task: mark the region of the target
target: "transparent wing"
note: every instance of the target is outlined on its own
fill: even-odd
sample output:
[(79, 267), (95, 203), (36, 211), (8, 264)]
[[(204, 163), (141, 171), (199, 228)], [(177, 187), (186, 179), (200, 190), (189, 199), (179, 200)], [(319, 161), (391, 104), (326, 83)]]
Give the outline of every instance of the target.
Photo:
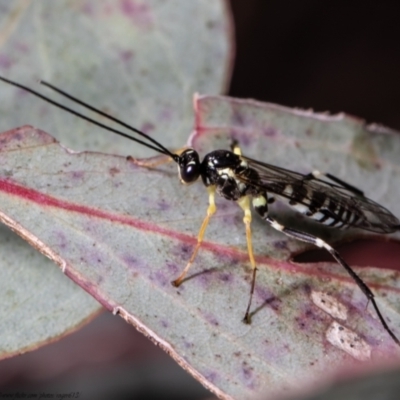
[(251, 186), (287, 199), (290, 205), (301, 210), (305, 215), (332, 226), (351, 226), (379, 233), (390, 233), (400, 229), (400, 221), (388, 210), (377, 203), (363, 196), (358, 196), (349, 190), (339, 185), (315, 178), (311, 179), (305, 175), (289, 170), (242, 156), (248, 163), (250, 168), (257, 171), (259, 180), (250, 180), (244, 176), (238, 176), (238, 179)]

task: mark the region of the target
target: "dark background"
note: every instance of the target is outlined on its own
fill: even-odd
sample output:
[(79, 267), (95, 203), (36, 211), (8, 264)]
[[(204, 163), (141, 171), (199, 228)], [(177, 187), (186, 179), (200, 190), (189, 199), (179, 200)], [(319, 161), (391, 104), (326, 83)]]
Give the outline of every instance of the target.
[(231, 0), (236, 27), (237, 56), (229, 94), (238, 97), (248, 97), (294, 107), (311, 108), (317, 111), (344, 112), (364, 118), (369, 122), (378, 122), (400, 131), (400, 8), (398, 2), (340, 1), (331, 2), (314, 0), (291, 1), (285, 0)]
[[(317, 0), (285, 1), (279, 0), (231, 0), (236, 29), (237, 52), (229, 94), (238, 97), (248, 97), (300, 108), (312, 108), (317, 111), (344, 112), (400, 130), (400, 22), (397, 2), (337, 1), (333, 3)], [(81, 391), (80, 399), (159, 399), (200, 399), (211, 398), (207, 392), (163, 352), (121, 319), (106, 313), (78, 332), (58, 342), (33, 352), (0, 362), (0, 379), (1, 391), (20, 391), (39, 393), (44, 391), (49, 393)]]

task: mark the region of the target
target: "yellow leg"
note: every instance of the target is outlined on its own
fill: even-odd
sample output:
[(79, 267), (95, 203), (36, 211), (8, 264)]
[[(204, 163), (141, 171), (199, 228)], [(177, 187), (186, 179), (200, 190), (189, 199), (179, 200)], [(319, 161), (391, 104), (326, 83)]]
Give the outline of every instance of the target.
[[(135, 164), (142, 167), (152, 168), (168, 163), (172, 161), (172, 158), (166, 155), (163, 155), (159, 156), (153, 157), (146, 159), (138, 159), (134, 158), (131, 156), (127, 156), (127, 160), (134, 163)], [(174, 152), (174, 154), (180, 155), (187, 148), (181, 148)]]
[(242, 155), (241, 152), (241, 150), (237, 141), (236, 140), (232, 142), (231, 148), (233, 153), (240, 156)]
[(257, 270), (253, 252), (251, 230), (251, 222), (252, 218), (250, 206), (250, 196), (245, 196), (238, 200), (238, 204), (244, 211), (244, 216), (243, 221), (245, 225), (246, 229), (246, 236), (248, 253), (252, 270), (252, 278), (251, 283), (250, 296), (247, 308), (245, 314), (244, 321), (249, 324), (251, 323), (251, 318), (250, 311), (255, 284), (256, 276), (256, 272)]
[(196, 246), (188, 263), (178, 278), (172, 282), (174, 286), (179, 286), (182, 282), (196, 257), (198, 251), (201, 245), (207, 226), (212, 215), (216, 212), (215, 197), (215, 186), (211, 186), (207, 188), (209, 195), (209, 205), (207, 210), (207, 214), (202, 224), (197, 238), (197, 242)]
[(249, 196), (245, 196), (238, 200), (237, 202), (239, 205), (244, 211), (244, 216), (243, 221), (245, 225), (246, 229), (246, 235), (248, 252), (250, 261), (253, 270), (256, 268), (256, 264), (254, 258), (252, 245), (251, 228), (251, 226), (250, 228), (252, 218), (250, 206), (250, 198)]

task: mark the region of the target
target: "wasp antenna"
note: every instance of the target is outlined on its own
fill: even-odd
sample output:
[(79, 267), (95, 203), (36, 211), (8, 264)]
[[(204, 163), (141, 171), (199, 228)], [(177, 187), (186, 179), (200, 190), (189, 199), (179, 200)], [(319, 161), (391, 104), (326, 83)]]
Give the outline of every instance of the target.
[(39, 80), (40, 84), (47, 87), (61, 95), (82, 106), (110, 120), (132, 131), (145, 138), (162, 150), (166, 154), (170, 155), (172, 158), (172, 153), (160, 143), (142, 131), (114, 117), (108, 114), (73, 96), (61, 89), (60, 89), (53, 85), (43, 80)]
[[(71, 96), (64, 93), (68, 98), (77, 102), (110, 119), (113, 120), (130, 129), (157, 145), (157, 147), (143, 141), (123, 132), (101, 123), (53, 100), (28, 87), (8, 79), (0, 76), (0, 80), (26, 91), (50, 104), (87, 121), (95, 125), (138, 143), (148, 148), (155, 150), (156, 152), (170, 156), (175, 161), (177, 160), (176, 155), (167, 149), (144, 133), (108, 115), (76, 99)], [(60, 92), (62, 91), (58, 90), (56, 91)]]

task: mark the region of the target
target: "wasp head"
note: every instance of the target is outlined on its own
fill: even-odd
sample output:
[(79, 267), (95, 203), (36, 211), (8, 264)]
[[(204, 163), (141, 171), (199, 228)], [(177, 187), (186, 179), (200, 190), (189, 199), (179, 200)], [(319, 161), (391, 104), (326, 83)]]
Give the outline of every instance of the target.
[(180, 154), (177, 161), (180, 180), (183, 184), (189, 184), (195, 182), (199, 178), (200, 174), (200, 162), (198, 153), (192, 149), (187, 149)]

